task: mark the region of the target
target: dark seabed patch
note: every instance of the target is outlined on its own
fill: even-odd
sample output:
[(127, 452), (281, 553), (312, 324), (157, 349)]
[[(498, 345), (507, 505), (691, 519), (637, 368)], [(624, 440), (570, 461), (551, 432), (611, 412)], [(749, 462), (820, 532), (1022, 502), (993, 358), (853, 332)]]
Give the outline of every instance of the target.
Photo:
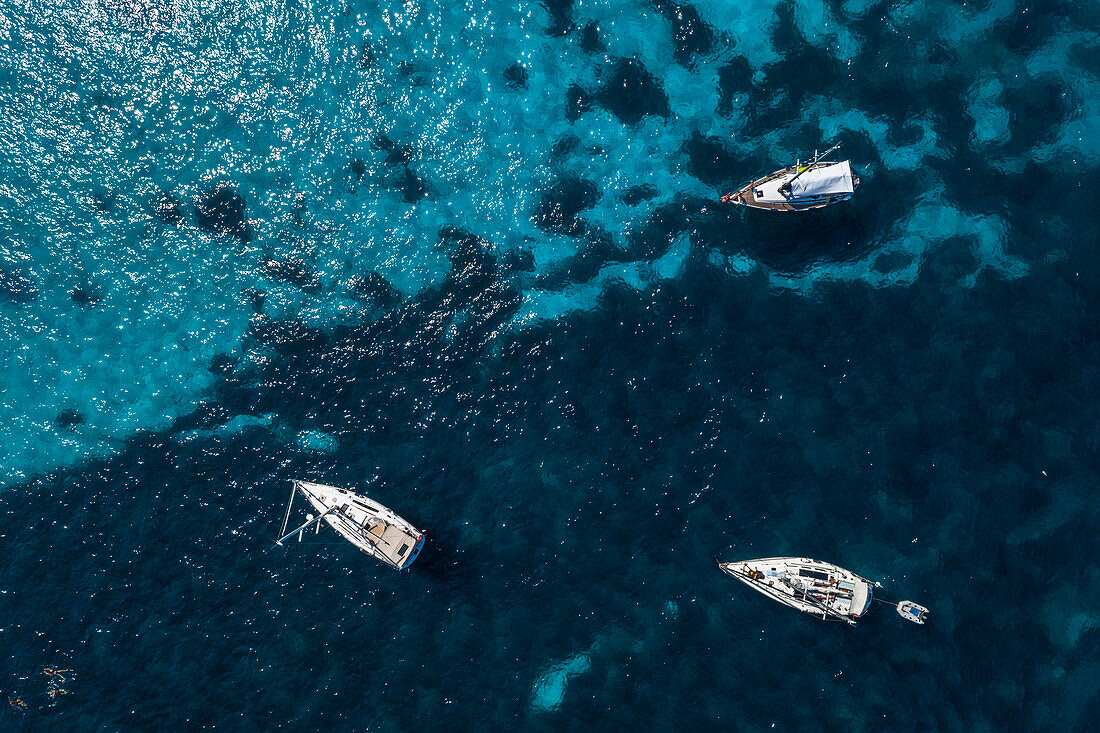
[(679, 194), (669, 202), (663, 203), (652, 212), (641, 227), (631, 232), (628, 239), (632, 259), (652, 260), (659, 257), (666, 252), (678, 236), (692, 231), (704, 223), (710, 226), (721, 227), (726, 220), (721, 209), (709, 216), (704, 214), (711, 202), (694, 196)]
[(572, 283), (590, 281), (605, 265), (627, 258), (627, 253), (616, 245), (611, 235), (605, 231), (595, 228), (590, 228), (585, 231), (580, 249), (574, 254), (558, 262), (547, 272), (538, 278), (538, 287), (549, 290), (560, 290)]
[(157, 195), (154, 205), (154, 213), (164, 223), (176, 226), (183, 222), (182, 204), (174, 195), (166, 191), (160, 191)]
[(690, 139), (684, 142), (681, 151), (688, 156), (688, 172), (699, 180), (712, 185), (720, 183), (731, 184), (731, 171), (746, 170), (746, 162), (729, 151), (723, 141), (717, 138), (694, 133)]
[(585, 224), (578, 214), (594, 205), (600, 196), (599, 188), (592, 181), (573, 177), (564, 177), (556, 180), (542, 192), (538, 203), (531, 218), (538, 227), (547, 231), (578, 236), (584, 232)]
[(71, 429), (83, 424), (85, 421), (84, 415), (79, 411), (72, 409), (65, 409), (57, 415), (56, 422), (59, 427), (66, 429)]
[(600, 30), (598, 21), (589, 21), (582, 26), (578, 34), (580, 46), (584, 52), (591, 54), (602, 53), (606, 48), (600, 36)]
[(572, 28), (572, 17), (574, 6), (574, 0), (538, 0), (549, 15), (550, 23), (546, 33), (552, 36), (565, 36)]
[(503, 253), (500, 259), (502, 268), (505, 273), (513, 274), (533, 271), (535, 268), (535, 260), (533, 252), (528, 248), (517, 248), (511, 249)]
[(565, 99), (566, 117), (569, 121), (574, 122), (590, 109), (592, 103), (590, 94), (578, 84), (572, 84), (567, 88)]
[(236, 237), (243, 243), (250, 242), (252, 235), (251, 225), (246, 216), (246, 206), (244, 198), (231, 187), (223, 185), (201, 194), (195, 206), (196, 222), (201, 229), (214, 234), (229, 234)]
[(261, 313), (266, 300), (266, 295), (265, 291), (255, 288), (249, 288), (245, 290), (244, 295), (251, 309), (255, 313)]
[(550, 151), (550, 159), (552, 164), (560, 164), (577, 150), (580, 145), (580, 139), (574, 135), (570, 134), (564, 136), (556, 142), (555, 142)]
[(273, 279), (285, 282), (305, 291), (315, 291), (320, 285), (320, 278), (314, 269), (300, 258), (290, 257), (282, 259), (271, 259), (264, 262), (263, 267), (266, 274)]
[(856, 213), (842, 207), (806, 212), (795, 218), (769, 212), (740, 208), (731, 214), (730, 228), (736, 232), (735, 245), (775, 271), (797, 274), (816, 264), (860, 260), (874, 249), (874, 243), (868, 236), (868, 222)]
[(103, 299), (97, 287), (90, 285), (79, 285), (69, 291), (70, 299), (74, 302), (83, 307), (91, 307), (96, 305)]
[(401, 298), (400, 292), (378, 272), (369, 272), (353, 279), (350, 286), (350, 292), (353, 297), (380, 307), (388, 308), (397, 304)]
[(688, 4), (680, 4), (666, 0), (654, 0), (653, 5), (666, 19), (671, 26), (676, 62), (690, 66), (693, 56), (710, 54), (714, 47), (714, 34), (710, 27), (704, 22), (695, 8)]
[(367, 167), (364, 161), (359, 158), (353, 158), (348, 164), (348, 170), (355, 179), (357, 181), (361, 181), (367, 172)]
[(106, 190), (100, 189), (92, 193), (92, 203), (97, 210), (104, 213), (109, 213), (114, 210), (117, 199), (116, 193)]
[(668, 116), (670, 112), (667, 97), (660, 83), (637, 59), (619, 59), (605, 70), (604, 82), (596, 96), (599, 103), (627, 125), (635, 125), (648, 115)]
[(367, 40), (362, 42), (358, 56), (358, 64), (360, 69), (367, 70), (373, 68), (377, 60), (377, 56), (370, 41)]
[(724, 114), (730, 114), (734, 100), (751, 92), (753, 71), (747, 59), (742, 56), (736, 56), (723, 66), (718, 68), (718, 80), (720, 95), (718, 111)]
[(401, 192), (403, 200), (409, 204), (415, 204), (429, 195), (429, 189), (428, 182), (407, 166), (403, 166), (401, 171), (392, 179), (394, 187)]
[(38, 288), (32, 277), (13, 267), (0, 263), (0, 299), (15, 303), (28, 303), (36, 299), (38, 295)]
[(508, 85), (515, 89), (526, 89), (528, 81), (528, 73), (525, 67), (518, 62), (515, 62), (507, 67), (503, 73), (503, 77)]
[(384, 160), (385, 165), (395, 165), (406, 164), (413, 159), (413, 149), (409, 146), (398, 143), (392, 140), (386, 135), (381, 134), (374, 137), (372, 143), (372, 147), (387, 154)]
[(620, 195), (620, 200), (624, 203), (631, 206), (650, 200), (659, 195), (659, 190), (654, 186), (647, 184), (641, 184), (636, 186), (632, 186), (624, 190)]

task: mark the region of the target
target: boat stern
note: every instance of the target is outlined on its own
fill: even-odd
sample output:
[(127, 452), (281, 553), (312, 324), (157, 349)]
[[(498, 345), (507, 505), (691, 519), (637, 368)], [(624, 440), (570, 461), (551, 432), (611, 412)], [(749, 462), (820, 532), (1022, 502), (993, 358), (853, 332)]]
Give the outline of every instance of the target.
[(423, 548), (425, 541), (425, 536), (423, 532), (420, 532), (417, 540), (412, 550), (404, 562), (400, 565), (399, 569), (408, 569), (415, 560)]

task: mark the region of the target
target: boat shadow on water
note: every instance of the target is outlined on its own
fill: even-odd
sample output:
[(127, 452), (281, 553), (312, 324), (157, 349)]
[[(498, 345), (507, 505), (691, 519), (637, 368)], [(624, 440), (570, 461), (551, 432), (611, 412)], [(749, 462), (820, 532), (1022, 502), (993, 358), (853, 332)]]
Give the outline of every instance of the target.
[(433, 524), (425, 530), (425, 543), (414, 564), (406, 570), (412, 574), (431, 578), (433, 583), (442, 583), (444, 587), (455, 588), (471, 582), (480, 575), (483, 570), (478, 563), (471, 559), (471, 555), (459, 548), (463, 548), (463, 539), (460, 533), (443, 524)]
[(726, 237), (730, 250), (740, 250), (772, 270), (785, 273), (799, 273), (823, 262), (852, 262), (863, 258), (874, 250), (877, 238), (856, 205), (847, 202), (825, 209), (800, 212), (777, 212), (742, 209), (731, 213)]

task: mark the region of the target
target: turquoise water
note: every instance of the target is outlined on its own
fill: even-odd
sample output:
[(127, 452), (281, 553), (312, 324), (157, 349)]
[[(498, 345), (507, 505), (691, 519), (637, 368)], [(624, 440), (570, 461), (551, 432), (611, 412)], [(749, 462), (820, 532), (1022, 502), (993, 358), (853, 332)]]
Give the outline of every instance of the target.
[[(110, 0), (97, 4), (9, 3), (0, 26), (0, 147), (0, 347), (3, 351), (0, 608), (1, 690), (28, 705), (5, 710), (3, 726), (28, 730), (331, 729), (624, 727), (1037, 729), (1084, 728), (1098, 695), (1096, 452), (1096, 215), (1088, 185), (1100, 162), (1096, 7), (1079, 3), (739, 3), (304, 4)], [(906, 625), (883, 605), (855, 630), (821, 623), (753, 595), (715, 570), (712, 559), (808, 554), (882, 581), (887, 599), (913, 598), (934, 611), (929, 627)], [(272, 549), (292, 476), (366, 490), (429, 532), (413, 572), (396, 575), (322, 533), (288, 549)], [(795, 218), (722, 207), (721, 193), (836, 140), (863, 180), (851, 203)], [(50, 699), (43, 667), (72, 669), (66, 695)]]

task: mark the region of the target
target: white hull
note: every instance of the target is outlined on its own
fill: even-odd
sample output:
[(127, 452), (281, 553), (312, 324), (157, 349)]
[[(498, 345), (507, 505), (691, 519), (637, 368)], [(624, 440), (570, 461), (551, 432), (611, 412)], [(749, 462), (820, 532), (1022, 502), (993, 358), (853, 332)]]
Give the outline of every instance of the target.
[(388, 508), (368, 498), (345, 489), (322, 484), (294, 480), (295, 489), (305, 497), (326, 523), (347, 540), (364, 552), (397, 569), (403, 569), (409, 566), (420, 552), (424, 542), (424, 534)]
[(873, 583), (838, 566), (806, 558), (777, 557), (718, 564), (723, 571), (757, 591), (783, 604), (809, 614), (842, 620), (852, 625), (868, 611), (872, 603)]
[(905, 600), (898, 603), (896, 609), (899, 615), (903, 618), (914, 623), (924, 625), (929, 614), (928, 609), (912, 601)]
[(803, 211), (822, 208), (850, 199), (859, 183), (859, 178), (852, 173), (849, 160), (837, 163), (825, 161), (825, 157), (838, 148), (838, 143), (824, 153), (814, 155), (813, 159), (804, 164), (796, 163), (757, 179), (737, 190), (722, 197), (722, 202), (741, 205), (753, 208), (776, 211)]

